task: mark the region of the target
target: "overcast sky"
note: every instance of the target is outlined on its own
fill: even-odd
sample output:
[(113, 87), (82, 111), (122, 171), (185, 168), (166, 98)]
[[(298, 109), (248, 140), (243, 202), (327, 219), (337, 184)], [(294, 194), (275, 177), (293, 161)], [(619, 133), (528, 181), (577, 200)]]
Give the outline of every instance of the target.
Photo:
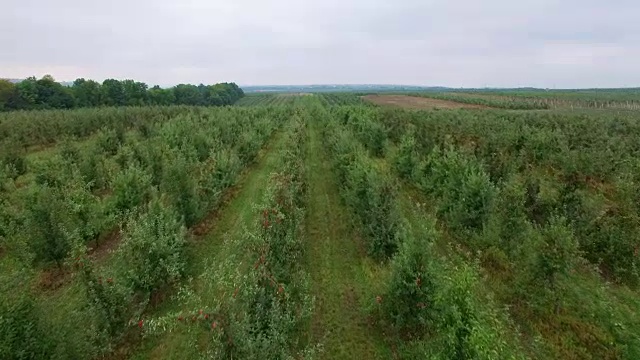
[(237, 82), (241, 85), (287, 84), (391, 84), (440, 85), (458, 87), (513, 86), (560, 87), (605, 87), (640, 86), (640, 0), (440, 0), (274, 0), (0, 0), (0, 77), (19, 78), (49, 74), (62, 81), (82, 77), (100, 80), (107, 78), (131, 78), (153, 84)]

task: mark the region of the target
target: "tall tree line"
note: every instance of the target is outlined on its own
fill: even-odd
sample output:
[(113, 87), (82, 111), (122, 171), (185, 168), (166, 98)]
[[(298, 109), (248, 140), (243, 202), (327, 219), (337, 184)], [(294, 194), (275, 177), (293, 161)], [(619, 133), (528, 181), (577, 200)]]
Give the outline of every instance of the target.
[(51, 75), (46, 75), (40, 79), (30, 77), (15, 84), (7, 80), (0, 79), (0, 111), (42, 109), (66, 109), (84, 107), (115, 106), (174, 105), (187, 105), (214, 106), (231, 105), (244, 96), (244, 92), (234, 83), (221, 83), (213, 85), (201, 85), (182, 84), (169, 88), (162, 88), (158, 86), (150, 87), (146, 83), (129, 80), (106, 79), (102, 83), (82, 78), (76, 79), (71, 86), (66, 86), (55, 81)]

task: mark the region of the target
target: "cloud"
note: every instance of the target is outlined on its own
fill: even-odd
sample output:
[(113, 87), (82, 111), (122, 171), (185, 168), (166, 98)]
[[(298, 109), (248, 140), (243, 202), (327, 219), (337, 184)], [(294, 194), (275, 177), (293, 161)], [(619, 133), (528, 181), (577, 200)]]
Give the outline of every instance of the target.
[(199, 83), (234, 81), (241, 84), (334, 83), (392, 83), (457, 86), (534, 86), (551, 87), (640, 86), (640, 74), (635, 63), (640, 51), (640, 24), (636, 20), (640, 5), (637, 1), (553, 0), (518, 2), (503, 0), (478, 1), (380, 0), (271, 1), (259, 0), (212, 1), (208, 0), (114, 0), (107, 2), (80, 0), (5, 0), (0, 18), (0, 77), (20, 77), (50, 73), (60, 81), (83, 77), (101, 80), (105, 78), (132, 78), (154, 84), (169, 85), (182, 82)]

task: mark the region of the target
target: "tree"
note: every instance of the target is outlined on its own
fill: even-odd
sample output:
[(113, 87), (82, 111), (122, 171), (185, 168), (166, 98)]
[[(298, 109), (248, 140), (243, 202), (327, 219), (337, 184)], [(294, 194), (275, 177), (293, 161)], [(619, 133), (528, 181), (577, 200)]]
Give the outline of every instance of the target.
[(55, 81), (55, 79), (50, 75), (45, 75), (44, 77), (36, 81), (37, 99), (36, 103), (42, 108), (67, 109), (74, 107), (75, 101), (70, 89)]
[(176, 100), (172, 89), (163, 89), (156, 85), (147, 91), (147, 96), (149, 104), (158, 105), (170, 105), (176, 103)]
[(429, 219), (426, 223), (424, 235), (417, 237), (407, 235), (401, 244), (399, 252), (393, 259), (391, 266), (391, 278), (386, 296), (384, 298), (384, 308), (394, 325), (407, 330), (416, 330), (427, 325), (429, 319), (429, 313), (434, 304), (435, 286), (434, 279), (437, 273), (433, 260), (434, 256), (432, 245), (438, 236), (434, 220)]
[(234, 83), (221, 83), (213, 85), (200, 85), (180, 84), (171, 88), (165, 89), (155, 86), (149, 89), (147, 84), (132, 80), (121, 81), (114, 79), (105, 79), (102, 84), (95, 81), (82, 78), (76, 79), (71, 87), (67, 87), (59, 83), (50, 75), (46, 75), (40, 79), (33, 77), (26, 78), (15, 85), (7, 80), (0, 80), (0, 110), (65, 109), (76, 107), (119, 106), (168, 105), (217, 106), (231, 105), (244, 96), (244, 92)]
[(105, 104), (109, 106), (122, 106), (126, 105), (126, 95), (123, 83), (117, 80), (113, 79), (108, 79), (103, 81), (102, 88), (102, 93), (103, 99)]
[(135, 289), (150, 292), (157, 289), (166, 284), (178, 279), (183, 275), (186, 264), (184, 249), (186, 242), (186, 231), (173, 208), (166, 206), (160, 198), (154, 197), (149, 204), (146, 212), (129, 220), (126, 233), (119, 251), (129, 268), (128, 277)]
[(68, 231), (74, 228), (70, 221), (69, 214), (69, 210), (63, 200), (61, 190), (44, 185), (36, 188), (30, 196), (25, 217), (25, 224), (27, 225), (29, 242), (36, 256), (36, 260), (44, 262), (55, 262), (60, 268), (72, 247), (72, 239)]
[(537, 255), (536, 264), (533, 274), (536, 284), (541, 285), (553, 297), (554, 305), (554, 312), (559, 313), (563, 291), (563, 285), (562, 281), (567, 279), (571, 271), (578, 262), (580, 254), (578, 247), (578, 243), (572, 231), (567, 224), (566, 219), (559, 217), (553, 217), (545, 227), (541, 229), (542, 241), (541, 247)]
[(9, 100), (13, 95), (13, 94), (16, 90), (14, 84), (7, 80), (1, 79), (0, 80), (0, 111), (2, 111), (6, 109), (6, 105)]
[(147, 101), (147, 84), (141, 82), (137, 82), (133, 80), (123, 80), (122, 84), (124, 91), (126, 101), (126, 105), (133, 106), (139, 106), (144, 105)]
[(183, 84), (179, 84), (173, 88), (173, 92), (175, 97), (175, 104), (194, 105), (203, 105), (203, 100), (202, 95), (197, 86), (193, 85)]
[(101, 86), (98, 82), (91, 80), (86, 80), (83, 78), (79, 78), (75, 80), (71, 89), (76, 99), (77, 106), (82, 107), (95, 107), (101, 105), (102, 101)]
[(122, 212), (130, 211), (144, 203), (144, 202), (148, 197), (151, 186), (151, 175), (146, 172), (146, 171), (135, 166), (131, 166), (121, 171), (115, 178), (112, 185), (114, 194), (114, 200), (116, 209)]
[(37, 81), (35, 77), (30, 77), (16, 84), (16, 92), (14, 97), (9, 100), (11, 108), (16, 109), (31, 109), (36, 108), (37, 103), (38, 99)]

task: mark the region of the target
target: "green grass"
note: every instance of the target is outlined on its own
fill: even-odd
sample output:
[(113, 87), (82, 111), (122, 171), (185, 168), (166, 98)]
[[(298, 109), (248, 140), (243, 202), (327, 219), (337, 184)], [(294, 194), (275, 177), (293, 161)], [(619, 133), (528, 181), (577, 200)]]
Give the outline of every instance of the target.
[(371, 325), (365, 309), (375, 302), (375, 294), (380, 292), (387, 272), (384, 266), (379, 265), (368, 259), (361, 240), (353, 229), (349, 221), (350, 215), (341, 202), (338, 189), (320, 135), (319, 124), (315, 123), (309, 124), (309, 134), (306, 164), (306, 172), (308, 177), (307, 234), (308, 247), (307, 252), (312, 291), (315, 298), (315, 306), (310, 335), (309, 343), (320, 343), (323, 350), (320, 358), (333, 359), (388, 359), (393, 355), (375, 328)]

